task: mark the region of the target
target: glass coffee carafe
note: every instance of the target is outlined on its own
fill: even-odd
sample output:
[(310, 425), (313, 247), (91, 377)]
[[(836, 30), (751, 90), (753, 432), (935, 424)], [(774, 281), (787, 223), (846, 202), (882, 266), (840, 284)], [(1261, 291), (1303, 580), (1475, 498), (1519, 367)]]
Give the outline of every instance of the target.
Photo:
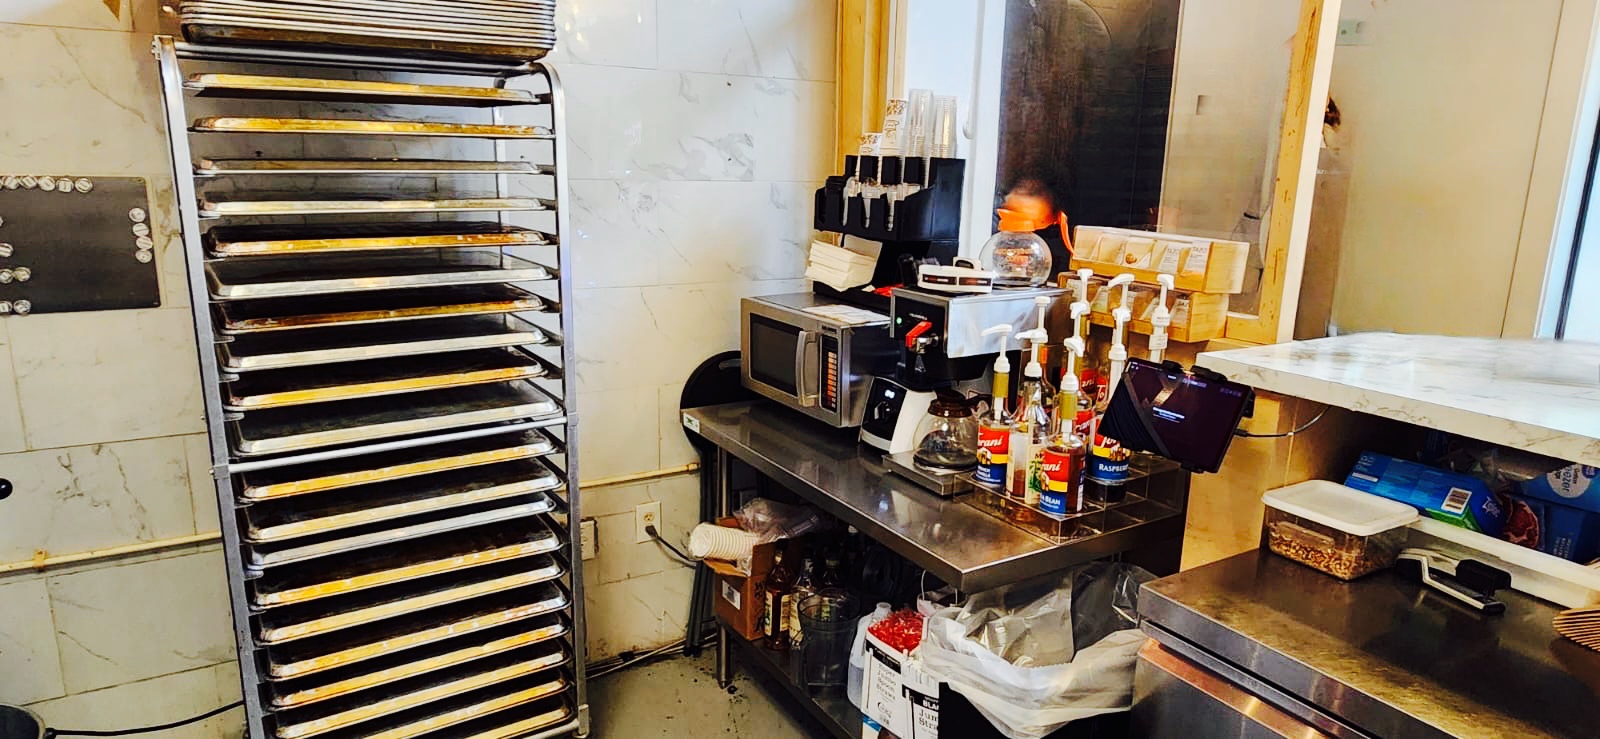
[(960, 471), (973, 468), (977, 465), (978, 409), (980, 402), (977, 398), (970, 399), (953, 390), (939, 390), (930, 405), (927, 414), (919, 424), (915, 437), (919, 440), (914, 455), (914, 460), (918, 465), (936, 470)]

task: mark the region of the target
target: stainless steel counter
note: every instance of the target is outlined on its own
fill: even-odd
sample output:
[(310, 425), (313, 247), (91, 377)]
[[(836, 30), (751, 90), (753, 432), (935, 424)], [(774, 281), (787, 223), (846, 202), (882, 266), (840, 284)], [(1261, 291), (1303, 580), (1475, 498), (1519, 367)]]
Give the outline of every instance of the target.
[(945, 500), (888, 471), (880, 462), (881, 453), (858, 444), (853, 430), (835, 431), (775, 404), (757, 401), (686, 410), (685, 423), (728, 454), (748, 464), (790, 490), (963, 591), (979, 591), (1129, 550), (1135, 547), (1182, 537), (1183, 515), (1173, 515), (1059, 546), (1005, 523), (955, 499)]
[(1237, 681), (1254, 677), (1265, 683), (1246, 686), (1265, 696), (1290, 694), (1321, 715), (1299, 717), (1335, 736), (1422, 737), (1597, 736), (1600, 726), (1594, 707), (1600, 699), (1600, 655), (1554, 635), (1551, 622), (1558, 608), (1514, 591), (1501, 591), (1507, 614), (1485, 617), (1457, 605), (1390, 570), (1348, 584), (1261, 550), (1248, 553), (1147, 584), (1138, 603), (1148, 632), (1162, 644)]

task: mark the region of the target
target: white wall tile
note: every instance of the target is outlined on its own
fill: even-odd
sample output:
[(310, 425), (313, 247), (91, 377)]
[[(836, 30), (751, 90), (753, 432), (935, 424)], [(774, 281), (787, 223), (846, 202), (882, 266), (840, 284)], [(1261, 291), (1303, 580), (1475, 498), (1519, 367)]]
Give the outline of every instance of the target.
[[(243, 690), (238, 662), (230, 661), (211, 668), (217, 691), (217, 705), (226, 705), (241, 699)], [(209, 721), (218, 723), (212, 736), (222, 739), (245, 739), (245, 729), (244, 714), (241, 709), (224, 715)]]
[[(122, 728), (166, 723), (197, 715), (218, 707), (215, 669), (208, 667), (185, 671), (34, 704), (28, 707), (41, 715), (52, 727), (93, 730)], [(226, 727), (240, 722), (242, 713), (237, 710), (202, 722), (160, 733), (161, 739), (217, 739), (228, 735)]]
[(833, 145), (833, 83), (581, 65), (568, 65), (562, 70), (570, 99), (588, 103), (568, 108), (570, 174), (577, 179), (772, 180), (818, 182), (827, 176)]
[[(172, 170), (165, 139), (157, 70), (150, 53), (150, 38), (126, 33), (0, 24), (0, 45), (9, 60), (27, 60), (27, 76), (8, 73), (0, 83), (0, 159), (0, 172), (50, 172), (79, 175), (161, 174)], [(76, 4), (97, 6), (105, 13), (104, 5), (89, 0), (75, 0)]]
[(0, 583), (0, 700), (21, 704), (60, 697), (66, 694), (56, 642), (49, 597), (43, 577)]
[(652, 68), (657, 62), (657, 0), (564, 0), (557, 4), (558, 47), (546, 59), (562, 68), (571, 63)]
[(690, 568), (675, 568), (644, 577), (607, 584), (595, 584), (585, 592), (588, 622), (588, 643), (591, 660), (602, 660), (628, 650), (649, 649), (683, 637), (694, 573)]
[(573, 186), (575, 241), (575, 273), (580, 287), (615, 287), (748, 280), (794, 279), (803, 276), (811, 236), (813, 184), (776, 182), (578, 181)]
[(637, 505), (656, 500), (653, 496), (648, 481), (629, 485), (616, 485), (582, 490), (583, 506), (582, 515), (586, 518), (600, 518), (625, 513), (631, 514)]
[(700, 455), (690, 443), (683, 427), (680, 408), (684, 386), (682, 382), (663, 385), (658, 387), (658, 403), (661, 415), (660, 424), (660, 454), (662, 467), (667, 468), (701, 462)]
[(662, 547), (654, 542), (635, 543), (635, 515), (632, 511), (597, 519), (597, 556), (587, 564), (586, 574), (594, 581), (607, 584), (659, 573), (677, 565), (672, 561)]
[(580, 393), (579, 400), (581, 420), (579, 426), (581, 479), (587, 480), (652, 471), (659, 468), (659, 446), (648, 441), (657, 438), (659, 414), (656, 407), (656, 394), (653, 386)]
[[(810, 283), (798, 279), (655, 286), (640, 288), (604, 288), (575, 290), (577, 335), (584, 338), (579, 345), (578, 387), (585, 392), (683, 383), (698, 364), (718, 352), (739, 349), (739, 300), (743, 297), (807, 291)], [(580, 411), (586, 419), (593, 416), (586, 406)]]
[[(586, 575), (603, 584), (641, 577), (684, 566), (657, 542), (636, 543), (635, 506), (652, 500), (662, 505), (662, 517), (658, 532), (681, 551), (685, 549), (688, 533), (699, 521), (699, 485), (697, 476), (690, 475), (663, 479), (630, 489), (622, 488), (614, 498), (610, 496), (602, 510), (616, 512), (609, 515), (584, 514), (591, 517), (597, 515), (598, 546), (596, 559), (590, 562)], [(597, 489), (591, 496), (606, 496), (609, 489)]]
[(99, 30), (128, 31), (133, 28), (129, 0), (7, 0), (0, 4), (0, 23), (11, 23)]
[[(64, 677), (69, 692), (77, 693), (225, 662), (235, 658), (225, 570), (220, 550), (133, 564), (111, 567), (47, 578), (60, 644)], [(205, 696), (216, 696), (215, 680), (208, 675)]]
[(28, 559), (37, 550), (63, 555), (196, 533), (183, 441), (172, 437), (12, 454), (0, 457), (0, 466), (16, 488), (12, 496), (0, 504), (0, 562)]
[(13, 356), (7, 322), (0, 319), (0, 453), (15, 452), (27, 449), (27, 444), (12, 362)]
[(658, 0), (660, 68), (665, 69), (833, 82), (835, 77), (836, 4), (827, 2), (750, 2), (746, 0)]
[(211, 475), (211, 466), (209, 438), (206, 434), (195, 434), (182, 437), (193, 509), (195, 533), (205, 533), (219, 530), (220, 518), (214, 482)]
[(197, 357), (190, 314), (187, 310), (139, 310), (26, 316), (7, 319), (23, 414), (30, 448), (41, 449), (110, 441), (197, 433), (204, 430)]

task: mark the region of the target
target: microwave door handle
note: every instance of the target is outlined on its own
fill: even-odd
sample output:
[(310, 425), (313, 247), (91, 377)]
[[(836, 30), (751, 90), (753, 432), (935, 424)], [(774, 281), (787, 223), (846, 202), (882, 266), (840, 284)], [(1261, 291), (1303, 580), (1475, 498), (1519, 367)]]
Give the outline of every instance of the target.
[[(797, 334), (795, 357), (795, 370), (797, 399), (801, 408), (807, 408), (815, 406), (818, 400), (817, 393), (809, 390), (807, 386), (807, 377), (816, 373), (807, 371), (809, 357), (815, 356), (818, 348), (819, 338), (817, 332), (802, 330)], [(809, 363), (814, 367), (816, 363)]]

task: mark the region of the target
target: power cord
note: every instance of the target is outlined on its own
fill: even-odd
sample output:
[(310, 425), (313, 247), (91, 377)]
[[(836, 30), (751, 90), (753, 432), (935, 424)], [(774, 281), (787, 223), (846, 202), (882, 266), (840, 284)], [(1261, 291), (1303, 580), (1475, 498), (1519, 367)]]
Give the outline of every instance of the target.
[(202, 721), (243, 706), (245, 701), (240, 700), (194, 717), (171, 723), (161, 725), (130, 729), (108, 730), (46, 729), (44, 737), (48, 739), (59, 736), (109, 737), (151, 733), (170, 730)]
[(661, 536), (653, 525), (647, 525), (645, 531), (657, 544), (667, 549), (686, 567), (695, 567), (699, 565), (699, 561), (682, 552), (676, 547)]
[(1235, 429), (1234, 434), (1237, 436), (1247, 438), (1283, 438), (1292, 437), (1305, 431), (1322, 419), (1331, 408), (1333, 406), (1327, 406), (1313, 418), (1300, 427), (1285, 433), (1269, 434), (1258, 434), (1247, 432), (1242, 429)]

